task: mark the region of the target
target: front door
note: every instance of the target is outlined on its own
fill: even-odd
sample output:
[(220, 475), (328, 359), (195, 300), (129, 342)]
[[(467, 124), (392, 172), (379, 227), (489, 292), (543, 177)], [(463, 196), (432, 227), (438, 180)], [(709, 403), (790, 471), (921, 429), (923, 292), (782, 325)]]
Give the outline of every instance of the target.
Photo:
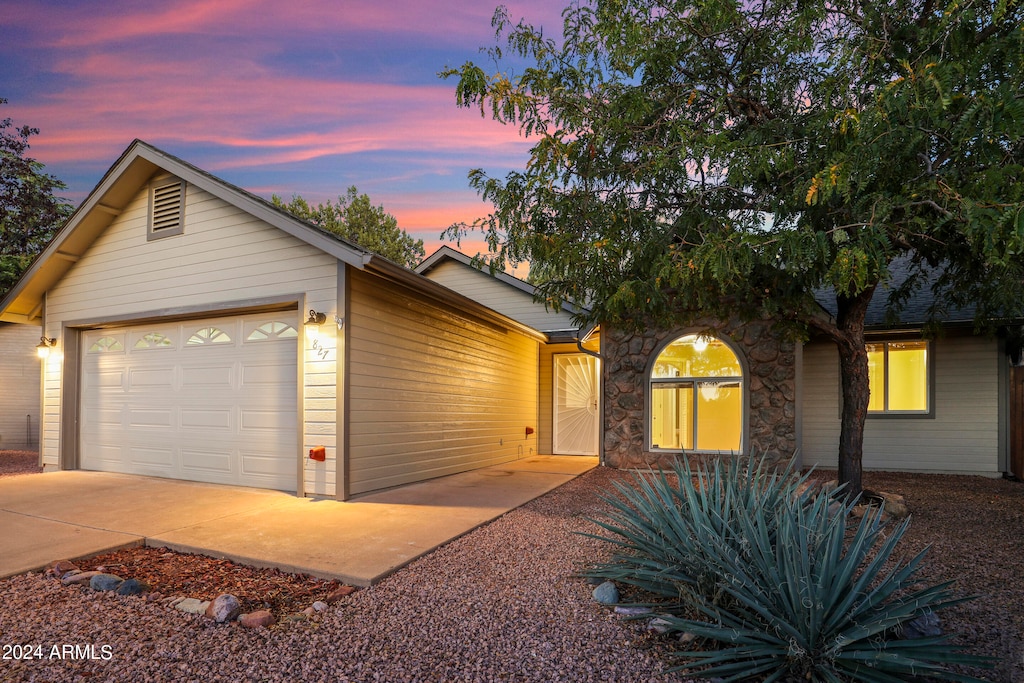
[(553, 356), (554, 370), (553, 455), (597, 455), (599, 446), (600, 402), (599, 359), (587, 354), (557, 354)]

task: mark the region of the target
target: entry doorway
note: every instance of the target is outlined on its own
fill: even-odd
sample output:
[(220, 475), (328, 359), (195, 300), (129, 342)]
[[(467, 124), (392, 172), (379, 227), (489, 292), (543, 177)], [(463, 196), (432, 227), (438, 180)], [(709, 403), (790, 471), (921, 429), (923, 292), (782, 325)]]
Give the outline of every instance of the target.
[(600, 410), (600, 400), (599, 359), (591, 355), (582, 353), (554, 354), (553, 359), (554, 397), (553, 408), (552, 450), (554, 455), (597, 455), (599, 450)]

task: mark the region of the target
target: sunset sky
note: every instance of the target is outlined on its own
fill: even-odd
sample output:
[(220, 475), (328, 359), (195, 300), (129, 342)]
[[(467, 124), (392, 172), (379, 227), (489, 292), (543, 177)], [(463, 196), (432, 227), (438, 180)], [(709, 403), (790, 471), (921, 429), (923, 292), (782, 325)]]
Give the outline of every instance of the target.
[[(64, 195), (77, 206), (134, 138), (139, 138), (261, 196), (301, 194), (313, 203), (335, 198), (352, 184), (398, 218), (400, 226), (426, 242), (428, 254), (439, 245), (440, 232), (452, 222), (475, 219), (489, 209), (467, 185), (467, 171), (478, 166), (498, 176), (524, 164), (529, 144), (517, 131), (455, 106), (454, 82), (437, 78), (439, 70), (471, 60), (487, 63), (478, 49), (496, 44), (490, 20), (498, 0), (173, 0), (158, 3), (136, 0), (0, 0), (0, 96), (9, 101), (0, 107), (0, 116), (41, 129), (31, 140), (30, 154), (69, 186)], [(512, 18), (523, 18), (559, 36), (561, 3), (547, 0), (506, 0)], [(463, 251), (477, 253), (479, 241), (463, 241)]]

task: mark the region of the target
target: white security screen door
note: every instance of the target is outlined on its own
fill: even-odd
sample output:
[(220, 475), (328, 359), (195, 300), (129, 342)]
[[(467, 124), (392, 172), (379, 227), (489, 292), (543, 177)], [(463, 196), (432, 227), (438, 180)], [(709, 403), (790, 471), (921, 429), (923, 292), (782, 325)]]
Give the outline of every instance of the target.
[(599, 446), (600, 406), (599, 360), (592, 355), (582, 354), (558, 354), (554, 356), (554, 392), (552, 449), (554, 454), (567, 455), (597, 455)]

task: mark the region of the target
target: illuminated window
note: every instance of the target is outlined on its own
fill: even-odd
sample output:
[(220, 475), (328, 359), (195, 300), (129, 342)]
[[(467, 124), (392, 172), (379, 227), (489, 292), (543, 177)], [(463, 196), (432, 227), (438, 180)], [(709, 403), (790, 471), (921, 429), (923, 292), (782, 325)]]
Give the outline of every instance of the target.
[(649, 425), (651, 451), (740, 452), (742, 445), (743, 398), (743, 372), (738, 358), (729, 346), (719, 339), (690, 334), (677, 339), (664, 348), (655, 361), (651, 371)]
[(867, 344), (870, 395), (868, 413), (929, 413), (929, 350), (927, 341), (893, 341)]

